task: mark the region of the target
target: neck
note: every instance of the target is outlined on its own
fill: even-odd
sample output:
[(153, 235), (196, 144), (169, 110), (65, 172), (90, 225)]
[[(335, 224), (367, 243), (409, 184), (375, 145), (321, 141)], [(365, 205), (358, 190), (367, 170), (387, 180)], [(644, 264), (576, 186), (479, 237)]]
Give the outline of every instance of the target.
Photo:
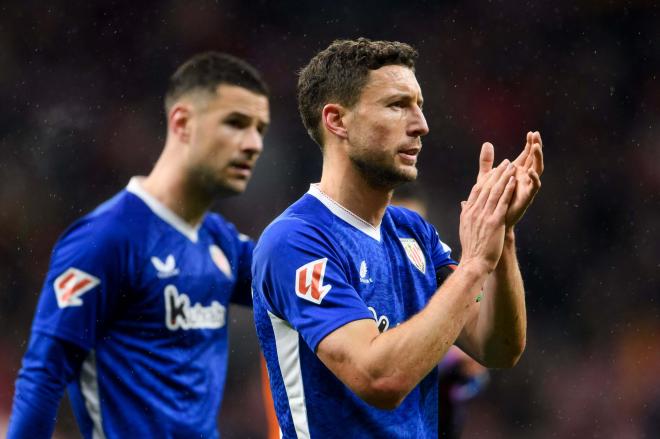
[(195, 189), (188, 180), (185, 171), (181, 165), (183, 158), (175, 155), (177, 148), (166, 145), (159, 159), (150, 174), (141, 182), (142, 188), (182, 219), (193, 227), (200, 223), (213, 201), (213, 197)]
[(389, 204), (393, 191), (389, 189), (372, 187), (346, 155), (330, 157), (328, 153), (324, 158), (322, 175), (319, 189), (335, 201), (362, 219), (375, 227), (379, 226), (386, 209)]

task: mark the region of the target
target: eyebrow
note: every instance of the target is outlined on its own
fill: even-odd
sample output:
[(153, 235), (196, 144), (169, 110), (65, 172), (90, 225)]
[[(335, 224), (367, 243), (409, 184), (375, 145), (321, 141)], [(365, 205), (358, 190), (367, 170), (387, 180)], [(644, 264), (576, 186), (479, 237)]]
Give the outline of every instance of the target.
[(269, 124), (269, 121), (267, 121), (258, 117), (259, 116), (255, 116), (239, 111), (231, 111), (233, 112), (227, 114), (224, 118), (237, 117), (245, 119), (257, 119), (259, 123), (261, 123), (267, 125)]
[[(413, 96), (408, 93), (398, 92), (391, 95), (389, 95), (383, 98), (383, 101), (395, 101), (400, 99), (411, 100), (415, 100)], [(421, 95), (417, 101), (421, 109), (422, 105), (423, 107), (424, 100), (422, 96)]]
[(248, 114), (244, 113), (240, 111), (233, 111), (226, 115), (223, 120), (234, 118), (239, 118), (246, 121), (250, 121), (256, 118), (257, 122), (257, 126), (263, 131), (265, 132), (270, 125), (270, 121), (262, 119), (258, 117), (254, 117)]

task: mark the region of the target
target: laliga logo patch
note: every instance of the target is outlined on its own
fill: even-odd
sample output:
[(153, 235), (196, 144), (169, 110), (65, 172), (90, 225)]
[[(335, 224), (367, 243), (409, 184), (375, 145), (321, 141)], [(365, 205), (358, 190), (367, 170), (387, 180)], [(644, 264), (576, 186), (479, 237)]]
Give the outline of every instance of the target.
[(327, 258), (322, 258), (303, 265), (296, 270), (295, 289), (297, 295), (303, 299), (310, 301), (319, 305), (325, 296), (331, 289), (332, 285), (322, 285), (327, 264)]
[(216, 266), (229, 278), (233, 278), (231, 266), (226, 256), (222, 250), (216, 245), (211, 245), (209, 248), (210, 255)]
[(71, 267), (55, 279), (53, 284), (57, 300), (58, 306), (61, 308), (72, 306), (81, 306), (83, 303), (80, 297), (100, 283), (99, 279), (81, 270)]
[(425, 274), (426, 267), (426, 263), (424, 254), (421, 248), (415, 239), (411, 238), (400, 238), (400, 242), (401, 242), (406, 253), (409, 259), (417, 269), (421, 272)]

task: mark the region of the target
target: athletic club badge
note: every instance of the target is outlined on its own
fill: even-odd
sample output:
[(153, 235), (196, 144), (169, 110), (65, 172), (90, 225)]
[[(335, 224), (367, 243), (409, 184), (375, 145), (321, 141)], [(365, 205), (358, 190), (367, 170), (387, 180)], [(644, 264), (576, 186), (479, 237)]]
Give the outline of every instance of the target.
[(213, 261), (220, 271), (225, 274), (228, 278), (232, 278), (232, 270), (229, 262), (223, 251), (216, 245), (212, 245), (208, 248)]
[(409, 259), (416, 268), (421, 272), (425, 274), (426, 268), (426, 262), (424, 254), (421, 248), (415, 239), (411, 238), (399, 238), (407, 255)]

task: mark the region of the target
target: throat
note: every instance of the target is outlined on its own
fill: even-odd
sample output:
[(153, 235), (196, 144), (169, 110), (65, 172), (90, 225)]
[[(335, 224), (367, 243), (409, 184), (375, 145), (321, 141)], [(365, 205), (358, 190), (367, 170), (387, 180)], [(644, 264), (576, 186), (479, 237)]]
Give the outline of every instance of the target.
[(392, 190), (375, 190), (365, 185), (354, 186), (341, 182), (334, 184), (330, 184), (322, 180), (316, 187), (319, 191), (326, 197), (348, 213), (371, 227), (378, 228), (380, 225), (386, 209), (389, 204), (392, 194)]

